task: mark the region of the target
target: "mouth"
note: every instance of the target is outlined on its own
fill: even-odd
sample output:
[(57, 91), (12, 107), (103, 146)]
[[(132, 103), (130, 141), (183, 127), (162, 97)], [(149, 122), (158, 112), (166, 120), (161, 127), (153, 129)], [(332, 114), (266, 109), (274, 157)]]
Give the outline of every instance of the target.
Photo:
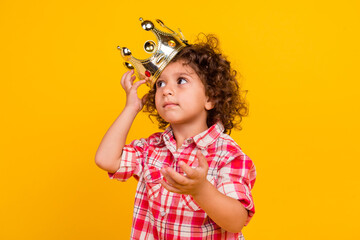
[(164, 108), (170, 108), (178, 106), (178, 104), (170, 102), (168, 102), (164, 104), (163, 107)]

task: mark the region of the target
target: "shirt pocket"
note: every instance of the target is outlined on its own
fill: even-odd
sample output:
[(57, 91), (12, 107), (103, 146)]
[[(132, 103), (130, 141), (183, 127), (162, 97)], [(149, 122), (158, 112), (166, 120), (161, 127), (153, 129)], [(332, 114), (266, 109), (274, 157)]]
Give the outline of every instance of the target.
[(153, 166), (149, 166), (147, 164), (144, 168), (144, 180), (146, 184), (146, 186), (148, 197), (149, 199), (153, 199), (157, 197), (158, 196), (160, 191), (161, 185), (160, 181), (161, 181), (163, 177), (162, 176), (159, 169)]
[[(183, 195), (185, 194), (181, 195), (181, 202), (184, 208), (191, 211), (197, 211), (201, 209), (199, 205), (196, 203), (191, 195)], [(207, 179), (212, 185), (216, 186), (216, 181), (217, 183), (216, 177), (208, 174)]]

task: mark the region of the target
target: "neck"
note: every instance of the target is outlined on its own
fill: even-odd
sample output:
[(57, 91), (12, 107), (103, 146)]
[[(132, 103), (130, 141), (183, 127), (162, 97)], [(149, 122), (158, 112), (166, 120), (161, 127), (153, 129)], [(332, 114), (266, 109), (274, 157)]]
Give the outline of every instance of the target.
[(177, 149), (179, 149), (182, 145), (186, 139), (194, 136), (208, 129), (206, 122), (204, 123), (196, 124), (192, 123), (186, 124), (171, 124), (174, 136), (176, 140), (177, 145)]

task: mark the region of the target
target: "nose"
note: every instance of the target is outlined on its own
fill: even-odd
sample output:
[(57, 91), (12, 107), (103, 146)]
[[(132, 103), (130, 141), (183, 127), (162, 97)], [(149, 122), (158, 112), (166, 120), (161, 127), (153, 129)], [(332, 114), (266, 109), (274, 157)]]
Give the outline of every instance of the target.
[(170, 85), (172, 84), (167, 84), (163, 89), (163, 94), (164, 96), (171, 95), (171, 96), (174, 95), (174, 90), (172, 86)]

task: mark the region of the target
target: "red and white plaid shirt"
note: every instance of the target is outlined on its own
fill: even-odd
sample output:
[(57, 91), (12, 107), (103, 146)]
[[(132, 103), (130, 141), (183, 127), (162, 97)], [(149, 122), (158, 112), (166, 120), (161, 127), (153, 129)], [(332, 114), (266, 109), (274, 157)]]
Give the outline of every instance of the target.
[(217, 123), (204, 132), (186, 140), (182, 146), (177, 150), (171, 127), (167, 128), (163, 133), (156, 133), (145, 139), (135, 140), (124, 147), (119, 170), (113, 174), (109, 174), (110, 178), (125, 181), (133, 175), (138, 181), (135, 199), (131, 239), (194, 239), (243, 239), (242, 233), (234, 233), (228, 232), (218, 226), (197, 204), (190, 195), (186, 195), (169, 192), (159, 183), (162, 178), (160, 169), (166, 166), (170, 166), (178, 172), (183, 173), (177, 162), (181, 160), (193, 167), (197, 167), (196, 153), (199, 148), (208, 161), (209, 167), (207, 178), (220, 192), (241, 202), (248, 211), (247, 225), (255, 211), (251, 191), (255, 181), (256, 174), (255, 167), (251, 159), (243, 153), (241, 149), (229, 135), (223, 133), (224, 128), (221, 123)]

